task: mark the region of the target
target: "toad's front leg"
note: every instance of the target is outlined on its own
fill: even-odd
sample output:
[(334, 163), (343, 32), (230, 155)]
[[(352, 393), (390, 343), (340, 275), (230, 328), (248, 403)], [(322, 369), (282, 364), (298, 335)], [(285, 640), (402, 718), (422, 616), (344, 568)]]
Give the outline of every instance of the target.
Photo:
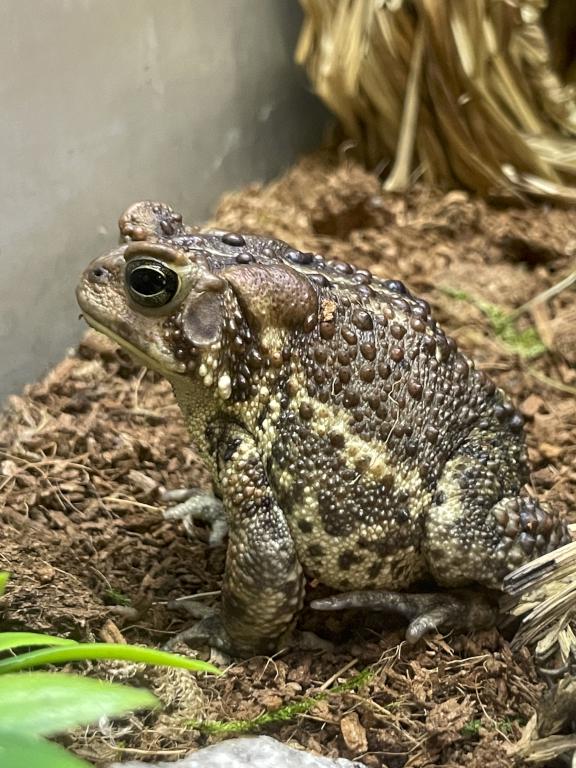
[(189, 642), (207, 644), (240, 656), (274, 652), (282, 636), (290, 627), (303, 602), (304, 577), (286, 520), (273, 495), (260, 454), (252, 438), (240, 427), (233, 425), (224, 428), (218, 438), (216, 449), (218, 482), (228, 522), (229, 536), (220, 612), (204, 619), (181, 636)]

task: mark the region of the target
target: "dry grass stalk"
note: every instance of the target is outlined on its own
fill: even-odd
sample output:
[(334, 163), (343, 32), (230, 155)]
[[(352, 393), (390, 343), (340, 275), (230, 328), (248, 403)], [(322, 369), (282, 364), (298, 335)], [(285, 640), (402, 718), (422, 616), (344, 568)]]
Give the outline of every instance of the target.
[(503, 608), (510, 614), (523, 616), (521, 624), (513, 642), (513, 647), (536, 644), (536, 655), (539, 660), (543, 660), (555, 654), (559, 655), (562, 663), (566, 665), (576, 652), (576, 638), (573, 628), (573, 623), (576, 618), (576, 541), (520, 567), (505, 579), (505, 590), (510, 597), (504, 602)]
[(551, 761), (561, 757), (567, 762), (571, 753), (573, 766), (576, 753), (576, 735), (568, 733), (576, 704), (576, 679), (567, 677), (562, 680), (556, 688), (546, 694), (537, 711), (526, 725), (521, 739), (511, 747), (510, 754), (524, 759), (530, 763), (548, 765)]
[[(484, 195), (534, 195), (576, 203), (576, 101), (573, 86), (563, 84), (553, 68), (550, 46), (540, 17), (547, 0), (318, 0), (300, 0), (306, 16), (295, 56), (306, 68), (318, 94), (335, 114), (367, 164), (375, 165), (396, 160), (390, 188), (399, 189), (411, 175), (421, 175), (431, 183), (470, 188)], [(547, 19), (558, 48), (562, 45), (559, 11), (554, 15), (554, 4), (562, 5), (563, 0), (550, 0)], [(576, 19), (576, 9), (564, 12), (564, 28)], [(413, 155), (409, 168), (405, 163)]]

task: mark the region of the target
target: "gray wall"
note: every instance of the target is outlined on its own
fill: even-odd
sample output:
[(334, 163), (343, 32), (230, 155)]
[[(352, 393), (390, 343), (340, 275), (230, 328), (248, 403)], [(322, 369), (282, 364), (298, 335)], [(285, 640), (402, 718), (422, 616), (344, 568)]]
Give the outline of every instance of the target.
[(249, 181), (270, 178), (319, 141), (325, 116), (292, 60), (300, 19), (297, 0), (1, 0), (0, 13), (0, 400), (45, 372), (79, 336), (83, 329), (74, 300), (74, 283), (87, 260), (117, 242), (116, 218), (128, 204), (140, 199), (160, 199), (175, 205), (193, 221), (205, 219), (219, 194)]

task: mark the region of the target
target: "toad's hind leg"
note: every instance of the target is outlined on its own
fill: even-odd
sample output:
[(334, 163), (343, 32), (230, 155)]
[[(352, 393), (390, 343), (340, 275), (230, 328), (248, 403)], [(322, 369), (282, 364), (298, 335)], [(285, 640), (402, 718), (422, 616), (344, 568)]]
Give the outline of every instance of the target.
[(432, 505), (427, 515), (424, 551), (430, 573), (438, 584), (450, 587), (473, 583), (478, 583), (490, 588), (500, 589), (505, 575), (524, 563), (556, 548), (569, 540), (566, 524), (553, 512), (542, 508), (523, 488), (525, 469), (522, 443), (518, 435), (477, 431), (472, 433), (455, 458), (447, 462), (437, 486)]
[[(567, 542), (569, 538), (566, 525), (554, 514), (544, 509), (521, 488), (524, 477), (523, 449), (518, 435), (504, 434), (493, 435), (478, 431), (445, 466), (426, 517), (423, 551), (429, 572), (439, 586), (454, 587), (477, 583), (492, 589), (501, 590), (503, 578), (518, 566)], [(398, 613), (409, 620), (406, 640), (414, 642), (433, 629), (477, 629), (491, 626), (497, 618), (497, 606), (492, 593), (481, 594), (472, 590), (456, 589), (434, 593), (406, 594), (381, 590), (349, 593), (314, 601), (312, 607), (319, 610), (339, 610), (345, 608), (367, 608)]]
[(482, 629), (493, 626), (497, 613), (495, 605), (488, 595), (479, 595), (469, 590), (455, 590), (447, 592), (423, 593), (404, 593), (381, 590), (345, 593), (314, 601), (310, 604), (313, 609), (327, 611), (355, 608), (381, 611), (399, 614), (409, 621), (409, 625), (406, 634), (406, 640), (410, 643), (415, 643), (429, 632), (457, 630)]

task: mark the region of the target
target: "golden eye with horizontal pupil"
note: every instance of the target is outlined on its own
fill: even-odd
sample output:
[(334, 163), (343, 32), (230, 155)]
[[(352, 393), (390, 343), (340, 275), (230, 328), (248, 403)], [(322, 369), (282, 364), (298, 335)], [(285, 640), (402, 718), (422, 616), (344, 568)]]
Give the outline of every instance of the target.
[(177, 274), (163, 263), (153, 259), (136, 259), (129, 262), (126, 267), (125, 279), (128, 292), (131, 298), (138, 304), (145, 307), (159, 307), (167, 305), (175, 295), (179, 286), (179, 279)]

